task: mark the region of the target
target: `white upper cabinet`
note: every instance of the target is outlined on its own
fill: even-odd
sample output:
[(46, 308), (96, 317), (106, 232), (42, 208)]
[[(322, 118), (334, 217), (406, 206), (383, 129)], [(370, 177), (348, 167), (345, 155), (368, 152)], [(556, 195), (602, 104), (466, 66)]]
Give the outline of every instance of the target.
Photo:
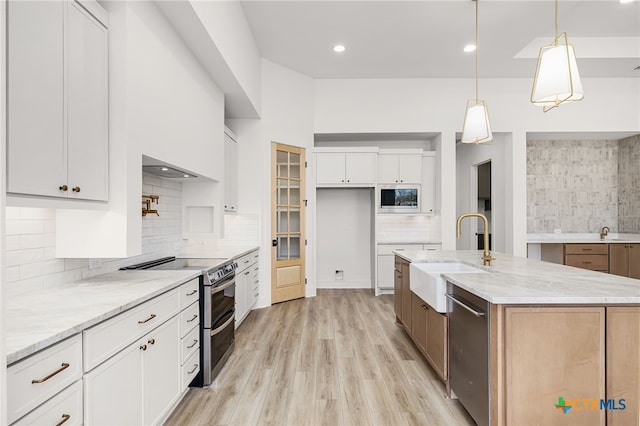
[(233, 212), (237, 211), (238, 179), (238, 145), (235, 139), (229, 133), (225, 132), (224, 147), (224, 153), (225, 159), (224, 168), (224, 210), (228, 212)]
[(405, 183), (420, 184), (422, 180), (422, 156), (419, 154), (380, 154), (378, 157), (378, 183), (385, 184)]
[(107, 28), (76, 2), (64, 1), (10, 1), (8, 5), (7, 63), (8, 97), (7, 125), (8, 129), (7, 150), (8, 174), (7, 191), (11, 193), (106, 201), (108, 194), (108, 73)]
[(316, 162), (316, 186), (325, 186), (360, 185), (374, 185), (376, 174), (376, 154), (371, 152), (318, 152), (315, 154)]
[(425, 153), (425, 155), (421, 157), (422, 165), (422, 181), (421, 190), (422, 194), (421, 211), (426, 214), (434, 214), (436, 210), (436, 160), (435, 153)]

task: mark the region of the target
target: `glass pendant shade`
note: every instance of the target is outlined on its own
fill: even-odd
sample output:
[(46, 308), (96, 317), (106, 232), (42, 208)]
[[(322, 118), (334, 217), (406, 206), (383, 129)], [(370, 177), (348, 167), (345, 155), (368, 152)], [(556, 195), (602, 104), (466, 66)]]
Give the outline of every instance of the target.
[(543, 107), (544, 113), (566, 101), (578, 101), (583, 99), (584, 95), (583, 89), (579, 74), (573, 45), (567, 43), (566, 33), (562, 33), (551, 45), (543, 46), (540, 50), (531, 97), (531, 102), (535, 105)]
[(461, 141), (463, 143), (471, 143), (476, 144), (488, 142), (493, 139), (486, 102), (484, 100), (472, 99), (467, 101)]

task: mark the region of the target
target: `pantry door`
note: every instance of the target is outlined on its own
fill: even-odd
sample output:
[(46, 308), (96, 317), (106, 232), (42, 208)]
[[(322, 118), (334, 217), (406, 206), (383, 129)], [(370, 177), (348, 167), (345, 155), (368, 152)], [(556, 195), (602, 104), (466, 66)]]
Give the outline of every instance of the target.
[(305, 217), (304, 213), (305, 163), (305, 150), (301, 148), (272, 142), (272, 186), (272, 220), (271, 224), (272, 234), (272, 257), (271, 300), (272, 304), (304, 297), (305, 293)]

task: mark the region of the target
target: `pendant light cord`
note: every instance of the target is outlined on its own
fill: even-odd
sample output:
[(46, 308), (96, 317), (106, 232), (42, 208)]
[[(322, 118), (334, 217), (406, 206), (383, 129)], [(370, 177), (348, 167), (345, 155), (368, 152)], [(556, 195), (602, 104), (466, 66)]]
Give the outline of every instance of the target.
[(558, 0), (555, 0), (555, 36), (557, 39), (558, 35)]
[(479, 0), (475, 0), (476, 5), (475, 10), (476, 14), (475, 27), (475, 42), (476, 46), (475, 57), (475, 77), (476, 93), (475, 99), (476, 97), (476, 104), (478, 100), (478, 47), (479, 49), (478, 42), (478, 6)]

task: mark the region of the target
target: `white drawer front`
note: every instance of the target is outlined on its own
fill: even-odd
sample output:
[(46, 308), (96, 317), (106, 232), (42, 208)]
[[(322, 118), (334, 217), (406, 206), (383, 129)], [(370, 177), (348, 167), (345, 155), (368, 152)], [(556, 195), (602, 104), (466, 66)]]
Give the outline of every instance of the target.
[(186, 335), (190, 331), (199, 324), (199, 303), (194, 303), (188, 308), (181, 312), (180, 316), (181, 330), (181, 337)]
[(188, 358), (195, 352), (198, 352), (199, 348), (200, 328), (196, 327), (183, 338), (182, 339), (181, 344), (182, 342), (181, 365), (183, 365), (186, 363)]
[(154, 298), (137, 307), (125, 312), (84, 331), (84, 372), (89, 371), (140, 337), (158, 326), (179, 312), (180, 306), (179, 288)]
[(200, 370), (200, 362), (199, 351), (197, 351), (188, 359), (182, 367), (182, 384), (183, 388), (188, 387), (189, 383), (193, 380)]
[(82, 336), (78, 334), (38, 353), (24, 360), (15, 363), (7, 368), (7, 394), (8, 422), (11, 423), (24, 415), (69, 385), (82, 377)]
[(41, 405), (29, 414), (18, 421), (13, 425), (57, 425), (62, 423), (66, 426), (77, 425), (81, 425), (83, 418), (83, 405), (82, 380), (79, 380), (61, 392), (45, 403)]
[(180, 303), (181, 309), (184, 309), (193, 303), (199, 300), (199, 278), (196, 278), (184, 284), (179, 288), (180, 296)]
[(253, 252), (246, 254), (239, 258), (235, 260), (237, 262), (238, 266), (237, 272), (242, 272), (258, 261), (259, 257), (258, 251), (253, 251)]
[(394, 250), (404, 250), (408, 251), (413, 250), (423, 250), (423, 245), (421, 244), (378, 244), (377, 251), (377, 255), (392, 255)]

